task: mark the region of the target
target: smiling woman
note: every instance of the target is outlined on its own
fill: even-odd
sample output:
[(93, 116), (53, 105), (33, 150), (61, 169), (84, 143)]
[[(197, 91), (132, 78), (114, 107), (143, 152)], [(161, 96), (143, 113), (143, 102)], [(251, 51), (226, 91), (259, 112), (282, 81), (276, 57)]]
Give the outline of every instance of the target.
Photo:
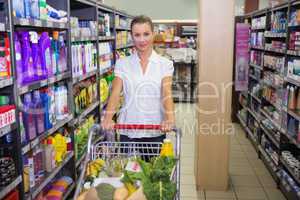
[[(118, 123), (125, 124), (162, 124), (161, 132), (170, 131), (175, 124), (174, 109), (171, 86), (172, 86), (172, 77), (174, 69), (173, 62), (157, 54), (153, 49), (153, 44), (154, 36), (152, 20), (146, 16), (137, 16), (131, 21), (132, 38), (137, 52), (127, 57), (121, 59), (116, 62), (115, 73), (116, 77), (113, 83), (112, 92), (108, 104), (105, 116), (102, 125), (103, 128), (109, 130), (113, 129), (114, 125), (112, 118), (116, 111), (116, 108), (119, 103), (121, 91), (123, 91), (124, 98), (125, 100), (118, 119)], [(134, 131), (121, 131), (120, 133), (122, 142), (126, 141), (143, 142), (162, 142), (165, 138), (165, 134), (155, 131)]]

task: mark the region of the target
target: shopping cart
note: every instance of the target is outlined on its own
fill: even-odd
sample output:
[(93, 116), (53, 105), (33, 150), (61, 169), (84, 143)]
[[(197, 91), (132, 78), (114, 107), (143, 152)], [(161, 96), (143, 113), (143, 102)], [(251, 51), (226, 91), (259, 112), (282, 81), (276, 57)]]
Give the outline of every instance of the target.
[[(93, 136), (101, 131), (100, 125), (94, 125), (89, 132), (88, 144), (87, 149), (87, 153), (83, 163), (83, 168), (80, 174), (79, 178), (73, 199), (76, 200), (82, 190), (85, 179), (85, 176), (88, 164), (91, 161), (100, 158), (106, 160), (115, 157), (133, 156), (137, 156), (141, 157), (145, 159), (148, 157), (159, 156), (162, 143), (154, 142), (114, 142), (106, 141), (97, 143), (93, 145), (92, 140)], [(180, 163), (181, 141), (181, 129), (173, 128), (171, 132), (175, 133), (174, 137), (175, 141), (175, 155), (177, 159), (177, 162), (171, 177), (176, 184), (177, 193), (176, 194), (174, 200), (180, 200)], [(118, 124), (113, 128), (116, 130), (161, 130), (161, 125), (132, 125)]]

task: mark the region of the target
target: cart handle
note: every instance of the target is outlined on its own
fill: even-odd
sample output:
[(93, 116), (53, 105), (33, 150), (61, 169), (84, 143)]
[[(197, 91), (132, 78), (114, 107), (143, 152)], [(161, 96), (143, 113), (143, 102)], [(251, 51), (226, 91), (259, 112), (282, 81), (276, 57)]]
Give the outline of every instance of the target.
[(132, 129), (139, 130), (161, 130), (161, 125), (153, 125), (137, 124), (116, 124), (114, 127), (114, 129), (120, 130), (121, 129), (126, 130), (124, 129), (129, 130), (134, 130)]

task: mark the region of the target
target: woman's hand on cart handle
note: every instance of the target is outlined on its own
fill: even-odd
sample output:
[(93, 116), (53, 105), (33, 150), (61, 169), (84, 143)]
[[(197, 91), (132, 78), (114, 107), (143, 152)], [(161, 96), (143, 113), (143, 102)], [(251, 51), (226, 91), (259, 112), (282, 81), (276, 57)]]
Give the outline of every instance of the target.
[(161, 131), (164, 132), (169, 132), (173, 130), (174, 130), (175, 126), (175, 122), (173, 121), (168, 120), (164, 120), (161, 124)]
[(110, 131), (115, 129), (115, 122), (111, 119), (105, 119), (105, 117), (101, 124), (102, 131), (103, 130), (105, 130)]

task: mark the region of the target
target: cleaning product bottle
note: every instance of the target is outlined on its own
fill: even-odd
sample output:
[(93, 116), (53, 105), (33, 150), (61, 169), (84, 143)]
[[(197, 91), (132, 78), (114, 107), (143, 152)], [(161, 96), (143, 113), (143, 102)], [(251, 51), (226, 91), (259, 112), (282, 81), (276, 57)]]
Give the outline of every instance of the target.
[(296, 102), (295, 90), (293, 86), (291, 86), (289, 96), (289, 104), (288, 108), (291, 110), (294, 110), (296, 108), (296, 104), (295, 100)]
[(6, 78), (9, 78), (11, 75), (11, 69), (10, 54), (10, 44), (9, 39), (7, 34), (6, 33), (4, 38), (5, 48), (5, 53), (6, 63), (6, 67), (3, 72), (4, 72), (3, 76)]
[(29, 31), (31, 44), (32, 54), (32, 61), (33, 59), (32, 65), (33, 63), (34, 76), (33, 80), (35, 81), (37, 80), (44, 79), (46, 78), (43, 73), (41, 63), (40, 51), (38, 43), (38, 36), (37, 32), (31, 31), (30, 33)]
[(58, 45), (59, 33), (58, 31), (54, 31), (53, 33), (53, 37), (51, 41), (52, 51), (52, 56), (53, 72), (54, 74), (58, 74), (60, 73), (59, 68), (58, 59), (59, 61), (59, 49)]
[(44, 109), (45, 113), (44, 115), (44, 119), (45, 129), (47, 130), (53, 127), (52, 123), (50, 121), (49, 111), (50, 109), (50, 100), (51, 100), (49, 96), (48, 95), (48, 88), (41, 90), (41, 94), (40, 92), (42, 102)]
[(25, 18), (25, 14), (24, 1), (22, 0), (14, 0), (13, 2), (12, 0), (13, 8), (13, 16), (17, 17), (18, 18)]
[(51, 51), (51, 41), (49, 37), (47, 32), (43, 32), (40, 37), (39, 42), (40, 49), (41, 53), (41, 59), (42, 67), (44, 74), (46, 74), (47, 77), (49, 77), (53, 76), (52, 58)]
[(31, 94), (29, 93), (28, 93), (24, 95), (24, 99), (23, 104), (24, 108), (23, 113), (25, 129), (26, 135), (28, 140), (31, 140), (35, 138), (37, 134), (36, 133), (36, 128), (34, 119), (34, 115), (32, 110), (33, 106), (31, 98)]
[(288, 106), (289, 98), (290, 87), (289, 84), (285, 90), (284, 94), (283, 107), (284, 105), (287, 109)]
[(36, 184), (35, 179), (34, 163), (34, 161), (32, 155), (29, 155), (28, 159), (29, 173), (30, 188), (34, 188)]
[(25, 129), (23, 121), (23, 113), (21, 112), (19, 112), (19, 116), (20, 130), (21, 144), (26, 144), (27, 142)]
[(27, 84), (32, 82), (34, 78), (33, 64), (32, 61), (32, 54), (30, 42), (29, 36), (29, 32), (23, 32), (21, 33), (22, 37), (21, 41), (22, 47), (21, 51), (22, 53), (22, 63), (23, 67), (22, 68), (23, 80), (23, 84)]
[(59, 55), (58, 64), (60, 73), (67, 71), (67, 48), (65, 44), (64, 39), (62, 35), (60, 35), (59, 38)]
[(21, 44), (18, 37), (18, 32), (16, 32), (14, 36), (15, 52), (16, 63), (15, 64), (16, 66), (17, 80), (18, 85), (21, 86), (23, 82), (23, 67), (21, 53)]
[(162, 145), (161, 152), (160, 151), (160, 156), (166, 156), (170, 157), (168, 156), (172, 157), (174, 156), (174, 152), (173, 145), (170, 139), (165, 139)]
[(56, 110), (56, 106), (55, 93), (55, 87), (53, 86), (51, 87), (49, 87), (48, 91), (48, 95), (50, 99), (50, 105), (49, 114), (50, 122), (53, 126), (54, 125), (57, 123), (56, 113), (55, 115)]
[(298, 88), (298, 91), (296, 103), (296, 110), (299, 111), (300, 111), (300, 91)]
[(25, 15), (25, 19), (26, 18), (30, 19), (31, 17), (31, 11), (30, 13), (31, 4), (30, 0), (24, 0)]
[(46, 0), (39, 0), (39, 4), (40, 18), (42, 20), (47, 20), (48, 17), (47, 6)]
[(54, 138), (54, 148), (56, 155), (55, 153), (55, 157), (56, 163), (61, 163), (63, 161), (65, 154), (66, 156), (67, 148), (67, 143), (66, 139), (61, 133), (57, 133)]
[(32, 19), (39, 19), (40, 17), (39, 2), (39, 0), (30, 0), (30, 15)]
[(39, 90), (35, 90), (33, 93), (33, 102), (36, 113), (35, 116), (35, 123), (37, 132), (39, 135), (43, 133), (44, 133), (45, 129), (44, 122), (44, 109), (43, 104), (41, 99)]
[(52, 144), (52, 140), (53, 139), (49, 138), (47, 140), (47, 145), (45, 145), (45, 150), (44, 148), (45, 155), (44, 153), (45, 157), (45, 168), (46, 172), (52, 172), (55, 167), (55, 153), (54, 148)]

